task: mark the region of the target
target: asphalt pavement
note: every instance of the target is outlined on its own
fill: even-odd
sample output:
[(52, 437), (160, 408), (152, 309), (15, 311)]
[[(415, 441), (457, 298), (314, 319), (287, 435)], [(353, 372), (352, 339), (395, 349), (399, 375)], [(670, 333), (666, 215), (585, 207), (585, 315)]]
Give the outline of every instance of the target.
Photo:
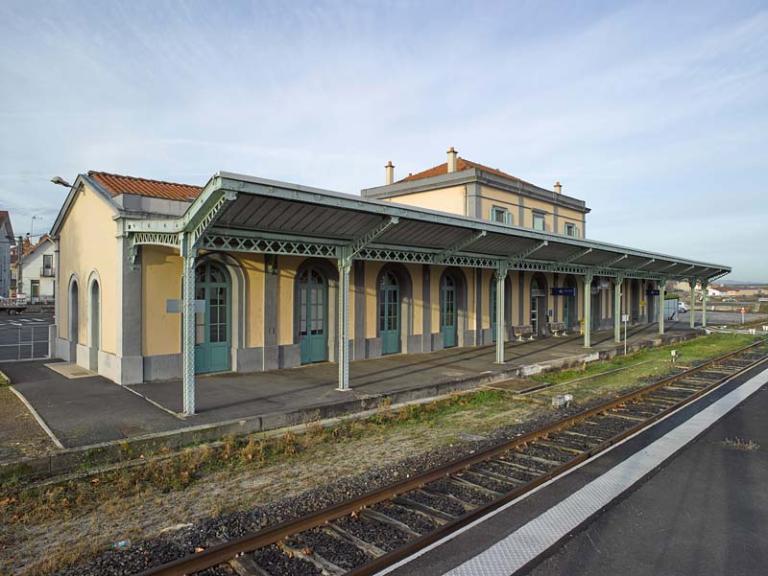
[[(768, 385), (764, 385), (754, 395), (720, 420), (623, 496), (553, 549), (552, 555), (526, 570), (532, 576), (570, 576), (723, 575), (763, 576), (768, 562), (768, 489), (768, 429), (765, 425), (765, 414), (768, 409)], [(762, 366), (734, 379), (712, 393), (605, 454), (518, 502), (509, 508), (392, 571), (391, 576), (440, 576), (476, 557), (652, 443), (766, 368)], [(758, 444), (755, 450), (739, 450), (737, 439)]]
[(768, 573), (768, 430), (765, 417), (768, 412), (768, 387), (764, 387), (715, 424), (702, 436), (628, 496), (594, 520), (589, 526), (559, 548), (557, 552), (527, 574), (531, 576), (580, 575), (598, 576), (695, 575), (761, 576)]

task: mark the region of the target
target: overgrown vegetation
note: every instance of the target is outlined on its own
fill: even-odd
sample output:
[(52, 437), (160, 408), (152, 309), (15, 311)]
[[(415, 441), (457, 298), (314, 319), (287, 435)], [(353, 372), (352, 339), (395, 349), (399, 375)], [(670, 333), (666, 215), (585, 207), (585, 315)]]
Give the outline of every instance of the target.
[(671, 361), (671, 350), (675, 349), (678, 353), (677, 365), (690, 367), (716, 356), (747, 345), (754, 341), (754, 337), (747, 335), (713, 334), (708, 336), (668, 346), (643, 350), (627, 356), (617, 356), (608, 361), (584, 365), (580, 368), (551, 373), (538, 374), (532, 377), (534, 381), (556, 384), (564, 383), (587, 376), (597, 376), (623, 367), (627, 370), (603, 376), (603, 378), (613, 378), (624, 381), (638, 376), (642, 377), (655, 374), (660, 375), (673, 372), (674, 366)]
[(752, 440), (745, 440), (739, 437), (729, 438), (722, 441), (722, 445), (727, 448), (736, 450), (741, 451), (749, 452), (757, 450), (760, 447), (758, 443)]
[[(670, 361), (670, 347), (681, 353), (680, 365), (689, 366), (749, 344), (752, 336), (716, 334), (672, 346), (644, 351), (575, 370), (535, 376), (536, 380), (557, 385), (525, 396), (502, 390), (483, 389), (429, 402), (396, 408), (384, 400), (374, 415), (365, 419), (346, 419), (328, 428), (315, 421), (306, 424), (299, 433), (291, 431), (274, 438), (252, 435), (240, 438), (226, 437), (220, 443), (192, 447), (175, 454), (167, 453), (147, 459), (146, 463), (59, 483), (30, 488), (6, 486), (0, 489), (0, 534), (0, 545), (16, 544), (38, 533), (90, 518), (95, 527), (86, 529), (89, 545), (76, 554), (71, 546), (61, 546), (64, 555), (46, 559), (45, 567), (39, 566), (29, 573), (43, 573), (54, 566), (71, 562), (79, 554), (88, 555), (115, 538), (152, 536), (146, 517), (131, 526), (121, 518), (137, 514), (138, 506), (161, 509), (173, 506), (173, 514), (154, 520), (155, 532), (162, 523), (194, 520), (193, 501), (198, 513), (211, 516), (249, 507), (333, 480), (327, 473), (331, 468), (336, 477), (364, 472), (362, 468), (382, 465), (385, 458), (391, 461), (455, 443), (464, 434), (484, 434), (551, 413), (550, 397), (567, 391), (573, 394), (578, 405), (625, 392), (675, 370)], [(225, 499), (218, 490), (247, 485), (250, 489), (228, 490)], [(207, 496), (205, 511), (199, 503), (201, 493)], [(623, 366), (626, 370), (605, 374)], [(588, 375), (589, 379), (568, 383)]]

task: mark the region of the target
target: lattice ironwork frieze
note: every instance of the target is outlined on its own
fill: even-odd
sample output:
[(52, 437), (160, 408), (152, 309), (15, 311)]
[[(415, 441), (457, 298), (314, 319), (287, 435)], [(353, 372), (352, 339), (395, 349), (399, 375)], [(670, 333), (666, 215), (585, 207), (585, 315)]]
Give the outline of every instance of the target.
[(252, 237), (246, 237), (208, 234), (203, 236), (200, 248), (208, 250), (216, 250), (285, 255), (326, 257), (336, 258), (336, 244), (321, 244), (287, 240), (264, 239)]

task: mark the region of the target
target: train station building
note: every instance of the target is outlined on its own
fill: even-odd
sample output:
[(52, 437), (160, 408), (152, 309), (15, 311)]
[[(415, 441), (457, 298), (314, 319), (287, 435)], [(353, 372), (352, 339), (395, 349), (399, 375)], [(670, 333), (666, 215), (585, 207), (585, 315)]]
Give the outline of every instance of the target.
[(505, 362), (505, 342), (580, 334), (589, 348), (594, 330), (611, 329), (618, 342), (622, 315), (632, 324), (656, 323), (663, 334), (665, 281), (680, 280), (705, 286), (730, 268), (586, 239), (586, 202), (566, 195), (558, 182), (550, 190), (462, 158), (451, 148), (444, 163), (396, 181), (391, 161), (385, 168), (385, 184), (351, 195), (250, 176), (220, 172), (201, 187), (98, 172), (83, 173), (76, 178), (51, 232), (57, 248), (55, 355), (123, 384), (182, 378), (185, 413), (195, 413), (195, 374), (276, 370), (323, 362), (338, 363), (338, 389), (349, 389), (349, 362), (391, 355), (427, 353), (448, 348), (495, 346), (495, 362)]

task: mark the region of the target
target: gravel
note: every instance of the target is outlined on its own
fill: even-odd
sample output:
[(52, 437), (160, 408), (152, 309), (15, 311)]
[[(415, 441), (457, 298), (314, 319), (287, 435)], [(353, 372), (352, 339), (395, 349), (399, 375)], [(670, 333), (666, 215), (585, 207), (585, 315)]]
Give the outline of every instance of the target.
[(416, 490), (403, 495), (408, 500), (441, 512), (452, 517), (461, 517), (466, 511), (465, 507), (460, 503), (448, 497)]
[[(56, 572), (60, 576), (127, 576), (194, 553), (196, 548), (208, 548), (216, 544), (284, 521), (293, 519), (397, 482), (522, 435), (567, 416), (575, 414), (587, 407), (575, 405), (551, 412), (544, 417), (533, 419), (524, 423), (499, 429), (488, 435), (485, 440), (474, 439), (455, 443), (447, 447), (405, 459), (394, 465), (372, 469), (353, 477), (340, 478), (334, 482), (314, 488), (298, 495), (261, 506), (249, 511), (232, 513), (199, 522), (190, 527), (159, 535), (143, 541), (134, 542), (127, 548), (119, 550), (107, 549), (95, 557)], [(464, 512), (453, 508), (459, 515)]]
[(429, 533), (439, 526), (427, 516), (392, 503), (388, 502), (383, 502), (371, 507), (371, 510), (381, 513), (394, 520), (396, 520), (406, 525), (416, 532), (422, 535)]
[(319, 556), (341, 568), (349, 570), (369, 561), (373, 558), (359, 548), (337, 536), (331, 534), (325, 530), (318, 528), (303, 533), (297, 537), (289, 540), (288, 544), (293, 547), (303, 549)]
[(342, 517), (333, 523), (345, 531), (363, 541), (373, 545), (386, 552), (396, 549), (404, 545), (414, 537), (390, 525), (366, 518), (354, 517)]
[(424, 486), (428, 491), (443, 494), (449, 494), (470, 505), (475, 506), (480, 506), (494, 500), (494, 496), (468, 486), (453, 482), (447, 479), (441, 479)]
[(533, 443), (519, 450), (520, 453), (526, 455), (544, 459), (554, 462), (559, 462), (564, 463), (569, 461), (576, 457), (572, 453), (547, 446), (543, 446), (537, 443)]
[(322, 572), (312, 564), (304, 560), (283, 554), (276, 546), (272, 545), (254, 552), (252, 556), (255, 562), (272, 576), (322, 576)]
[(516, 488), (518, 485), (511, 482), (503, 482), (494, 478), (473, 473), (470, 471), (466, 471), (456, 476), (464, 479), (467, 481), (498, 493), (503, 494)]

